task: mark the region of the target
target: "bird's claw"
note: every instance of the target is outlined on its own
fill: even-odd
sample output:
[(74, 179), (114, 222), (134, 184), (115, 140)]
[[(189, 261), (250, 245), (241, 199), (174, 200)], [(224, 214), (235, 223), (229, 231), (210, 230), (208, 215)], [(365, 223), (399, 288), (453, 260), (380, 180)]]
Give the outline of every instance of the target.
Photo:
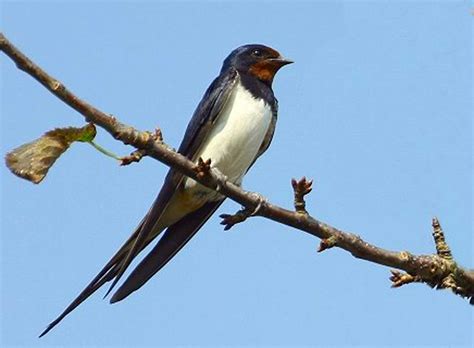
[(232, 215), (230, 214), (221, 214), (219, 217), (223, 220), (219, 223), (224, 226), (224, 230), (226, 231), (230, 229), (235, 225), (246, 220), (250, 215), (248, 214), (247, 210), (243, 209), (241, 210), (240, 210), (236, 213)]
[(258, 201), (257, 205), (254, 209), (254, 210), (249, 213), (249, 216), (253, 216), (257, 215), (260, 210), (261, 210), (262, 206), (268, 202), (268, 200), (262, 195), (258, 193), (253, 192), (249, 192), (249, 196), (250, 195)]
[(262, 209), (263, 204), (267, 202), (267, 199), (258, 193), (249, 192), (247, 193), (258, 200), (256, 207), (252, 209), (247, 208), (243, 208), (232, 215), (230, 214), (222, 214), (219, 216), (222, 220), (220, 224), (225, 226), (224, 229), (226, 231), (230, 229), (235, 225), (244, 221), (248, 218), (257, 214)]

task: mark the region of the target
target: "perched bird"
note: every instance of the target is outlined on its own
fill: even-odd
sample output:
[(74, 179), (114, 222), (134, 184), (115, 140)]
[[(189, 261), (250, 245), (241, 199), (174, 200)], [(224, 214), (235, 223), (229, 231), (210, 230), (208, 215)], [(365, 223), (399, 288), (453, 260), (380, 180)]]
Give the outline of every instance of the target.
[[(211, 159), (211, 166), (216, 168), (227, 177), (228, 181), (240, 185), (245, 174), (253, 164), (267, 149), (273, 137), (277, 116), (277, 102), (272, 89), (273, 79), (278, 69), (293, 62), (283, 58), (275, 49), (262, 45), (252, 44), (242, 46), (234, 50), (225, 60), (219, 75), (208, 88), (192, 117), (178, 151), (192, 161)], [(67, 315), (107, 282), (114, 280), (106, 295), (112, 290), (134, 258), (164, 230), (163, 235), (149, 253), (138, 265), (114, 294), (109, 302), (113, 303), (122, 300), (142, 286), (170, 260), (196, 233), (222, 203), (226, 197), (203, 186), (171, 168), (155, 201), (134, 232), (97, 275), (68, 307), (41, 333), (40, 337), (44, 336)]]

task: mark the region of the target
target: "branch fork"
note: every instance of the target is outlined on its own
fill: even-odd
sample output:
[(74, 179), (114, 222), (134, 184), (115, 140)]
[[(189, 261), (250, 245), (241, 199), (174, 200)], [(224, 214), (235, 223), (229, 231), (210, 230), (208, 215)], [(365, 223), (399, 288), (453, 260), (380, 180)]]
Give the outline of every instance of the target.
[[(120, 165), (123, 166), (129, 165), (132, 163), (138, 163), (141, 159), (147, 155), (147, 153), (145, 149), (138, 149), (134, 151), (130, 154), (131, 155), (121, 157), (120, 160)], [(152, 134), (151, 134), (147, 132), (144, 132), (149, 134), (151, 140), (158, 143), (163, 144), (163, 138), (162, 131), (158, 128), (156, 128), (154, 133)]]
[[(403, 257), (407, 263), (415, 263), (416, 267), (412, 267), (410, 272), (404, 273), (397, 270), (391, 270), (391, 275), (390, 279), (394, 288), (415, 282), (424, 283), (435, 289), (450, 289), (456, 294), (465, 298), (470, 298), (470, 303), (474, 305), (474, 290), (473, 283), (465, 278), (466, 272), (460, 268), (454, 260), (449, 246), (445, 240), (445, 236), (438, 219), (435, 216), (432, 221), (433, 237), (436, 249), (436, 254), (420, 256), (416, 257), (407, 252), (403, 252)], [(472, 271), (467, 273), (472, 277)]]

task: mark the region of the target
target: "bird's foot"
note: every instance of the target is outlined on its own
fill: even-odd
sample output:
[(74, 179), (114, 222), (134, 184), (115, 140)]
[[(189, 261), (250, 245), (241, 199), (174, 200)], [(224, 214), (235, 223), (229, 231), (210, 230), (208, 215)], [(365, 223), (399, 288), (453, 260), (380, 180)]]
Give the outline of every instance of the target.
[(233, 215), (229, 214), (221, 214), (219, 217), (223, 220), (219, 223), (224, 226), (224, 230), (226, 231), (230, 229), (235, 225), (244, 221), (250, 216), (250, 214), (248, 210), (244, 208), (238, 211), (234, 214)]
[(226, 231), (230, 229), (235, 225), (239, 223), (243, 222), (248, 218), (254, 216), (258, 214), (262, 207), (267, 201), (267, 199), (258, 193), (248, 192), (248, 194), (257, 199), (258, 202), (255, 208), (243, 208), (232, 215), (230, 214), (221, 214), (220, 217), (223, 220), (219, 223), (225, 226), (224, 229)]

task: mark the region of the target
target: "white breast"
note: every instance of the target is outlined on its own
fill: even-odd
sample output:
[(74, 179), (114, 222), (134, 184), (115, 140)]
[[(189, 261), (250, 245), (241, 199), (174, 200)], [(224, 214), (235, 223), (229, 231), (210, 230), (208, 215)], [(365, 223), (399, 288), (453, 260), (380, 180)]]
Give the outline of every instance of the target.
[[(229, 181), (240, 184), (244, 175), (254, 160), (268, 130), (273, 116), (272, 111), (269, 105), (261, 99), (254, 98), (252, 94), (239, 83), (238, 83), (216, 122), (211, 132), (198, 153), (198, 156), (205, 160), (210, 158), (213, 167), (217, 167), (223, 174), (227, 176)], [(186, 184), (186, 188), (190, 188), (196, 184), (193, 180), (188, 180)]]

